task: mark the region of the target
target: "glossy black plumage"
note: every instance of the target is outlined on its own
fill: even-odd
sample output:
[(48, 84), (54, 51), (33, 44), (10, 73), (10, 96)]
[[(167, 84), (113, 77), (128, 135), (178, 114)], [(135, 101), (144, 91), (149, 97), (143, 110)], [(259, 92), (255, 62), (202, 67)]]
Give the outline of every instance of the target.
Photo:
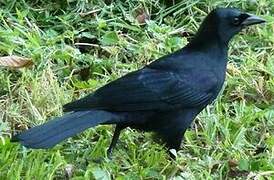
[[(118, 139), (120, 132), (124, 128), (129, 127), (145, 131), (153, 131), (160, 135), (168, 148), (173, 148), (178, 150), (184, 133), (198, 113), (215, 99), (220, 91), (224, 82), (227, 62), (227, 55), (229, 40), (243, 28), (247, 26), (264, 22), (263, 20), (250, 14), (240, 12), (239, 10), (228, 8), (220, 8), (213, 11), (206, 17), (194, 38), (187, 46), (169, 55), (164, 56), (139, 70), (130, 73), (104, 86), (93, 93), (81, 99), (65, 105), (63, 110), (72, 112), (70, 114), (60, 117), (41, 126), (35, 127), (16, 136), (11, 140), (19, 141), (25, 146), (33, 148), (49, 148), (66, 138), (98, 124), (116, 124), (116, 128), (112, 142), (108, 151), (110, 154)], [(62, 129), (67, 133), (61, 133)], [(59, 132), (55, 129), (60, 127)]]

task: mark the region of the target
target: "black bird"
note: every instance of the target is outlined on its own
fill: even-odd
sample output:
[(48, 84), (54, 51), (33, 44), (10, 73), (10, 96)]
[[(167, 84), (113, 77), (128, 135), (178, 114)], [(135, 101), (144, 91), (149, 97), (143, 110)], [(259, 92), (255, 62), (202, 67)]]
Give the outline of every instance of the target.
[(168, 149), (179, 149), (184, 133), (196, 116), (209, 104), (213, 102), (216, 98), (222, 87), (224, 82), (227, 63), (228, 46), (230, 39), (244, 28), (251, 25), (265, 22), (266, 21), (254, 15), (231, 8), (218, 8), (209, 13), (201, 25), (198, 31), (192, 40), (183, 48), (171, 54), (164, 56), (139, 70), (130, 73), (100, 88), (96, 91), (83, 98), (65, 105), (63, 110), (70, 112), (61, 117), (56, 118), (44, 124), (25, 131), (13, 137), (11, 141), (18, 141), (27, 148), (50, 148), (65, 139), (85, 130), (86, 129), (101, 124), (116, 124), (115, 130), (112, 141), (108, 150), (110, 155), (119, 137), (121, 130), (128, 127), (144, 131), (150, 131), (154, 132), (160, 136)]

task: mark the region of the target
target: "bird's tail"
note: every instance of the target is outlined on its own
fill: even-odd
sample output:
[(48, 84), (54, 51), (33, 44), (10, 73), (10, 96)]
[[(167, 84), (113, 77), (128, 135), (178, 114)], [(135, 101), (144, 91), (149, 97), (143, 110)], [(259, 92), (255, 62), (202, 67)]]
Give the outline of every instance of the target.
[(79, 111), (66, 114), (64, 116), (56, 118), (45, 123), (39, 126), (34, 127), (21, 133), (16, 135), (17, 136), (12, 137), (11, 142), (20, 142), (24, 146), (30, 148), (40, 149), (44, 149), (52, 147), (63, 140), (85, 130), (86, 129), (95, 126), (99, 124), (107, 123), (117, 120), (117, 116), (112, 113), (104, 111), (96, 110), (92, 110), (90, 111)]

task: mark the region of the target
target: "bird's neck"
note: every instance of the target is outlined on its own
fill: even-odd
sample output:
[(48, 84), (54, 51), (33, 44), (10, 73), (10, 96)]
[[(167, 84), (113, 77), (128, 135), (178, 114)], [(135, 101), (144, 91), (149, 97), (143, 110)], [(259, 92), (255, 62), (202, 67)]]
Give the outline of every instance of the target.
[(216, 66), (219, 65), (225, 68), (226, 67), (228, 50), (228, 45), (229, 41), (224, 41), (221, 37), (220, 38), (218, 33), (210, 29), (216, 29), (214, 28), (207, 28), (203, 30), (199, 30), (192, 40), (189, 43), (186, 47), (186, 50), (190, 52), (198, 52), (203, 54), (207, 56), (211, 62), (212, 63), (216, 65)]
[(220, 34), (220, 32), (217, 21), (212, 17), (208, 16), (206, 19), (201, 25), (194, 37), (189, 43), (187, 46), (192, 48), (193, 49), (201, 49), (214, 48), (217, 46), (223, 49), (227, 49), (228, 47), (229, 42), (231, 38), (225, 33)]
[(226, 40), (219, 36), (219, 34), (214, 32), (202, 31), (203, 32), (198, 32), (194, 37), (189, 43), (187, 46), (188, 47), (194, 49), (205, 50), (214, 48), (219, 48), (227, 51), (228, 47), (229, 40)]

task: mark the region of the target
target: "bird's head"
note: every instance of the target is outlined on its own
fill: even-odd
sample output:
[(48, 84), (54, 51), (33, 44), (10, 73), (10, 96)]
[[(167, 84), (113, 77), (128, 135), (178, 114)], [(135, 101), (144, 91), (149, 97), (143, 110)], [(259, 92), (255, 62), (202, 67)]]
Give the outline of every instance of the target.
[(257, 16), (248, 13), (242, 12), (240, 10), (232, 8), (217, 8), (209, 13), (203, 22), (199, 29), (196, 37), (198, 36), (203, 39), (206, 40), (206, 39), (211, 40), (218, 40), (228, 44), (231, 38), (239, 32), (244, 28), (253, 25), (263, 23), (265, 22), (265, 20)]

